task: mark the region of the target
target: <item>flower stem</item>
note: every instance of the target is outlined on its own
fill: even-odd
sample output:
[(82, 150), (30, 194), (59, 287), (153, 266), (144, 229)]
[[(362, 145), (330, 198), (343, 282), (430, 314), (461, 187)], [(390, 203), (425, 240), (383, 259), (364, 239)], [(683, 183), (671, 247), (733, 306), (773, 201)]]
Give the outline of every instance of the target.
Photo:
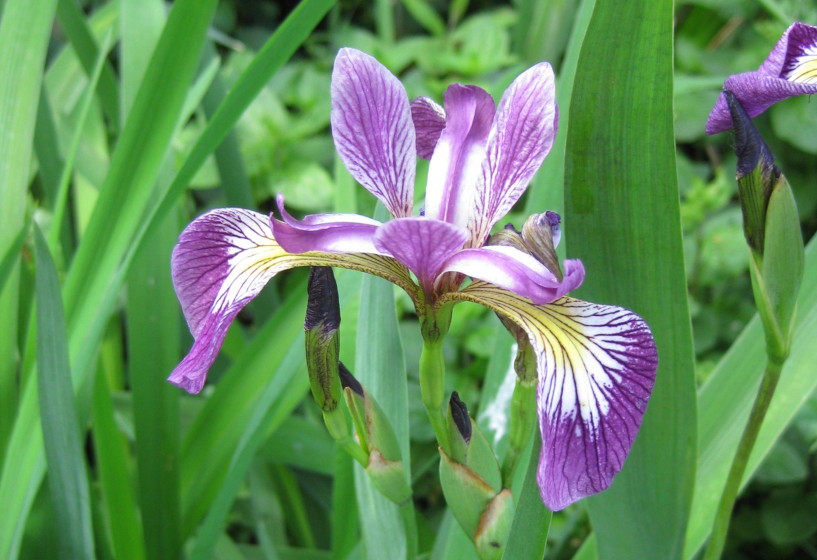
[(406, 539), (406, 559), (413, 560), (417, 557), (417, 527), (415, 510), (413, 501), (410, 499), (399, 506), (399, 510), (405, 533)]
[(445, 367), (442, 349), (442, 340), (434, 341), (425, 340), (420, 359), (420, 385), (423, 401), (439, 446), (447, 453), (451, 452), (450, 439), (443, 407), (445, 399), (444, 383)]
[(536, 373), (536, 354), (526, 339), (519, 343), (514, 366), (517, 376), (510, 407), (508, 447), (502, 466), (503, 488), (510, 488), (513, 480), (513, 474), (519, 458), (535, 431), (537, 418), (536, 397), (537, 378)]
[(703, 556), (703, 560), (716, 560), (720, 558), (724, 547), (734, 504), (753, 448), (776, 387), (784, 361), (773, 359), (770, 355), (763, 377), (760, 389), (755, 400), (751, 413), (738, 446), (737, 452), (732, 463), (726, 483), (717, 511), (710, 538)]
[(445, 364), (443, 354), (443, 341), (450, 325), (452, 305), (441, 307), (436, 313), (430, 313), (422, 319), (421, 328), (424, 343), (420, 358), (419, 370), (420, 384), (422, 399), (434, 431), (438, 444), (447, 454), (451, 454), (451, 442), (444, 410), (445, 396)]

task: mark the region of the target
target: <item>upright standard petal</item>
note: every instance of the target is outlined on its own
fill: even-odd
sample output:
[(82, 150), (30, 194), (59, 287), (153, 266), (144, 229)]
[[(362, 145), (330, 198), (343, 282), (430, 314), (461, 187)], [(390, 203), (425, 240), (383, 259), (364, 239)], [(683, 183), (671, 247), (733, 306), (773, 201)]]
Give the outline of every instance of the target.
[(182, 233), (173, 253), (171, 265), (174, 286), (188, 324), (195, 341), (191, 350), (169, 377), (169, 381), (192, 393), (198, 393), (203, 387), (208, 369), (213, 363), (234, 318), (261, 290), (274, 275), (281, 271), (300, 266), (332, 266), (354, 269), (386, 278), (411, 293), (417, 290), (406, 269), (392, 258), (368, 254), (340, 254), (313, 252), (295, 255), (285, 252), (273, 237), (269, 219), (264, 215), (241, 209), (220, 209), (204, 214), (189, 225)]
[(441, 134), (446, 125), (446, 118), (444, 109), (434, 101), (427, 97), (419, 97), (411, 102), (411, 112), (416, 134), (416, 141), (417, 155), (424, 159), (430, 159)]
[[(796, 22), (786, 30), (767, 58), (757, 71), (738, 74), (728, 77), (724, 84), (724, 90), (732, 91), (751, 118), (757, 116), (774, 104), (792, 96), (817, 93), (817, 27)], [(732, 122), (726, 100), (721, 92), (706, 124), (706, 134), (711, 135), (732, 128)]]
[(557, 128), (558, 112), (555, 100), (554, 74), (549, 63), (541, 63), (532, 67), (516, 78), (504, 94), (497, 109), (486, 145), (486, 151), (479, 180), (476, 184), (475, 203), (468, 226), (472, 233), (472, 246), (479, 246), (484, 243), (494, 224), (506, 214), (523, 193), (553, 145)]
[(444, 94), (446, 125), (436, 145), (429, 166), (425, 205), (425, 216), (466, 227), (472, 219), (475, 206), (474, 200), (475, 192), (474, 186), (479, 178), (487, 141), (494, 115), (494, 101), (487, 92), (478, 87), (452, 84)]
[(415, 134), (408, 97), (400, 81), (374, 58), (354, 49), (346, 48), (340, 50), (335, 60), (331, 88), (332, 107), (331, 114), (332, 132), (336, 148), (345, 166), (356, 180), (379, 199), (395, 217), (411, 216), (413, 206), (413, 194), (416, 166)]
[(434, 282), (440, 272), (444, 262), (461, 248), (469, 236), (468, 231), (461, 227), (437, 220), (417, 217), (393, 220), (380, 227), (375, 237), (375, 245), (382, 251), (390, 254), (415, 274), (426, 293), (432, 293)]
[(536, 306), (514, 294), (481, 282), (474, 282), (463, 291), (447, 295), (443, 300), (467, 300), (482, 304), (502, 314), (525, 330), (537, 355), (538, 383), (538, 405), (541, 434), (543, 443), (539, 462), (538, 481), (543, 501), (550, 510), (559, 510), (584, 497), (606, 489), (623, 466), (641, 424), (654, 383), (658, 360), (654, 340), (647, 324), (634, 313), (619, 307), (594, 304), (566, 297), (547, 305)]
[(563, 280), (559, 281), (554, 274), (532, 256), (513, 247), (503, 246), (487, 246), (482, 248), (468, 249), (458, 252), (445, 262), (443, 271), (459, 272), (472, 278), (488, 282), (518, 295), (529, 299), (535, 304), (539, 305), (552, 302), (580, 286), (584, 278), (584, 268), (579, 260), (566, 261), (566, 274)]

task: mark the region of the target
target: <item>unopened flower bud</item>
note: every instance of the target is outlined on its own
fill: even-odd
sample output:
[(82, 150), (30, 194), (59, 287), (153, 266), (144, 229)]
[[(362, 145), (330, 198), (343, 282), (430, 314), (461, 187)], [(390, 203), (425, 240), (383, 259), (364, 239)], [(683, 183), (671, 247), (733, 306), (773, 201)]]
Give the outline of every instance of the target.
[(337, 288), (331, 267), (313, 267), (310, 271), (308, 286), (308, 300), (306, 316), (304, 325), (305, 333), (306, 359), (312, 395), (323, 412), (331, 412), (335, 410), (340, 399), (341, 387), (338, 370), (340, 313)]
[(740, 103), (730, 91), (724, 91), (734, 127), (735, 137), (735, 150), (738, 158), (737, 177), (744, 222), (744, 234), (751, 250), (750, 269), (755, 300), (765, 331), (769, 358), (782, 363), (788, 354), (793, 328), (797, 298), (803, 274), (804, 252), (798, 212), (792, 191), (785, 177), (775, 165), (772, 153)]

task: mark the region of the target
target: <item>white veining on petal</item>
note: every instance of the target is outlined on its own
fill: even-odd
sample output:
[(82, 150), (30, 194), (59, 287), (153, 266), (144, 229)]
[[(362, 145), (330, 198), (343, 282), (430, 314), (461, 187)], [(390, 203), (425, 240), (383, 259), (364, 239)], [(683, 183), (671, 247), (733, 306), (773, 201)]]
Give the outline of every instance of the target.
[(514, 368), (514, 364), (518, 350), (518, 346), (515, 342), (512, 346), (511, 358), (502, 382), (494, 398), (477, 417), (480, 424), (487, 422), (488, 429), (494, 434), (493, 442), (495, 448), (508, 430), (510, 404), (516, 381), (516, 373)]
[(803, 53), (792, 60), (788, 69), (783, 76), (787, 80), (798, 83), (817, 84), (817, 45), (811, 45), (803, 49)]

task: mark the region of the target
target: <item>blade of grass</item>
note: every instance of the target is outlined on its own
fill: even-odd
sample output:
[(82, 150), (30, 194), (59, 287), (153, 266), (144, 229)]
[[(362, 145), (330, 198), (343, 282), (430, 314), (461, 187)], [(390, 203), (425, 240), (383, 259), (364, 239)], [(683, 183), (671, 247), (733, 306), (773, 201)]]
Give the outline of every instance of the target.
[[(72, 0), (58, 0), (57, 7), (57, 17), (87, 74), (91, 75), (100, 51), (106, 50), (97, 47), (93, 34), (88, 27), (80, 7)], [(116, 76), (111, 63), (105, 62), (98, 86), (99, 97), (103, 110), (114, 127), (118, 126), (120, 113), (119, 102), (119, 91)]]
[(37, 349), (39, 386), (38, 397), (42, 418), (42, 428), (46, 459), (49, 467), (49, 482), (56, 523), (55, 524), (60, 553), (62, 558), (94, 558), (93, 529), (91, 523), (90, 498), (70, 371), (64, 319), (56, 271), (46, 243), (39, 229), (35, 226), (37, 314)]
[(70, 183), (74, 168), (74, 162), (82, 137), (85, 124), (94, 98), (94, 94), (105, 61), (111, 46), (111, 34), (107, 33), (102, 42), (98, 57), (94, 63), (84, 94), (83, 94), (76, 128), (63, 164), (53, 203), (53, 215), (48, 237), (49, 246), (52, 252), (56, 254), (61, 233), (63, 229), (63, 224)]
[(673, 24), (672, 1), (645, 0), (620, 4), (597, 3), (581, 50), (571, 101), (565, 176), (566, 238), (568, 253), (582, 259), (588, 275), (577, 297), (629, 307), (646, 319), (655, 336), (660, 363), (655, 386), (641, 429), (626, 463), (609, 490), (587, 500), (590, 516), (598, 540), (599, 558), (677, 558), (681, 553), (694, 482), (696, 429), (694, 367), (685, 279), (675, 158), (672, 102)]
[[(8, 0), (3, 7), (0, 31), (0, 101), (0, 155), (0, 254), (7, 255), (23, 225), (37, 107), (49, 37), (56, 4), (55, 0)], [(0, 346), (0, 463), (5, 456), (17, 409), (17, 388), (18, 290), (17, 267), (13, 266), (9, 278), (0, 298)], [(11, 521), (1, 522), (0, 544), (4, 543)]]
[(138, 520), (136, 504), (128, 471), (127, 454), (124, 440), (115, 423), (113, 406), (107, 383), (101, 367), (94, 382), (92, 410), (93, 414), (93, 438), (101, 491), (107, 507), (106, 521), (108, 522), (115, 558), (125, 560), (138, 560), (147, 558), (145, 548), (142, 527)]
[(29, 220), (26, 216), (26, 221), (12, 241), (5, 254), (0, 262), (0, 295), (2, 295), (5, 285), (17, 263), (19, 255), (27, 236), (29, 227)]
[(45, 205), (52, 209), (58, 188), (62, 161), (58, 141), (57, 130), (51, 105), (47, 94), (45, 80), (43, 82), (38, 101), (37, 118), (34, 134), (34, 147), (38, 164), (38, 173), (42, 187)]
[[(709, 534), (719, 498), (724, 486), (729, 468), (759, 385), (765, 362), (765, 339), (759, 319), (755, 317), (721, 360), (713, 373), (699, 392), (699, 443), (698, 474), (684, 553), (685, 558), (693, 558)], [(802, 405), (817, 388), (817, 378), (814, 374), (814, 349), (817, 345), (817, 241), (813, 239), (807, 246), (804, 277), (797, 305), (797, 314), (791, 352), (785, 364), (778, 386), (748, 463), (742, 486), (746, 485), (764, 458)]]

